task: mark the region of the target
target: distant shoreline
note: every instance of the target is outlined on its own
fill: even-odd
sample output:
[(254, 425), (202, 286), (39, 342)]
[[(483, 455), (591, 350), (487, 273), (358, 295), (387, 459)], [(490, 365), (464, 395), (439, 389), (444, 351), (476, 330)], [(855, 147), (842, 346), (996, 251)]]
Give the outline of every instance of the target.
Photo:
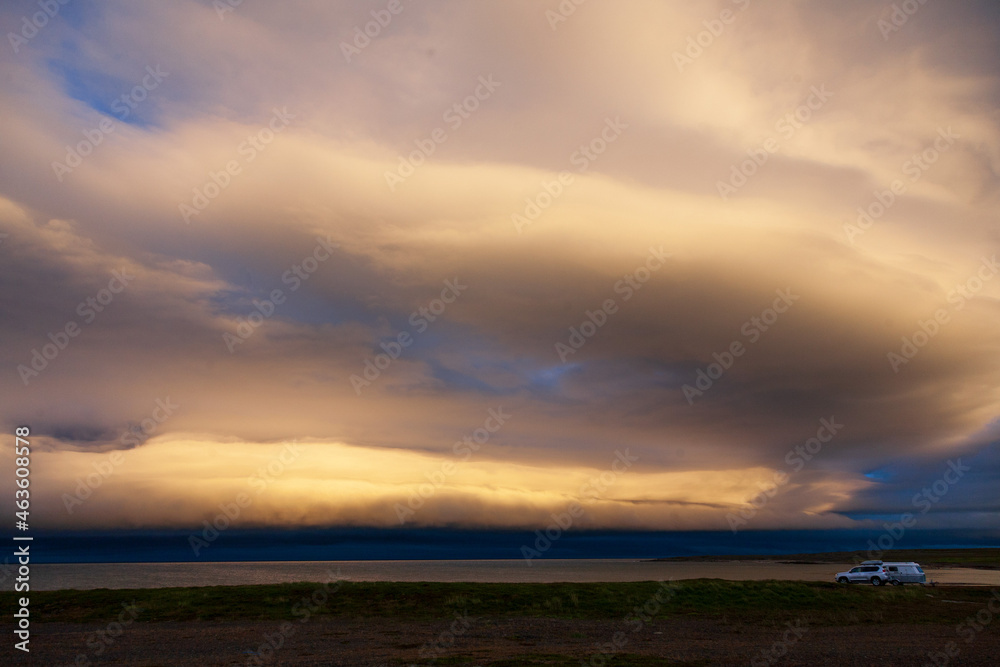
[(850, 563), (878, 559), (885, 561), (915, 561), (926, 567), (945, 568), (961, 567), (973, 569), (1000, 570), (1000, 548), (969, 548), (965, 549), (920, 549), (883, 551), (876, 557), (864, 551), (852, 551), (765, 555), (703, 555), (648, 559), (651, 562), (713, 562), (762, 561), (801, 565), (815, 564)]

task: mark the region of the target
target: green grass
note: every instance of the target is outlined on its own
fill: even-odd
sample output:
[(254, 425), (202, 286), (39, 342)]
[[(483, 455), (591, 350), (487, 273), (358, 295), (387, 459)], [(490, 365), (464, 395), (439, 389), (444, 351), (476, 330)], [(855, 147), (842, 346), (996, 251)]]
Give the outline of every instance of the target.
[[(658, 617), (692, 617), (713, 618), (728, 623), (778, 624), (801, 617), (816, 625), (847, 625), (870, 622), (948, 623), (959, 622), (988, 602), (990, 590), (972, 587), (877, 587), (817, 582), (759, 581), (739, 582), (703, 579), (679, 582), (671, 599), (663, 605)], [(657, 582), (520, 584), (463, 583), (345, 582), (338, 589), (330, 588), (328, 601), (310, 614), (314, 616), (344, 618), (449, 619), (462, 612), (474, 617), (535, 617), (577, 619), (623, 619), (661, 590)], [(34, 592), (30, 594), (32, 620), (38, 622), (104, 623), (120, 614), (123, 602), (135, 602), (141, 609), (137, 622), (256, 620), (298, 620), (292, 609), (323, 588), (315, 582), (250, 586)], [(9, 610), (20, 593), (1, 592), (0, 601)], [(11, 624), (13, 617), (5, 614), (2, 623)]]

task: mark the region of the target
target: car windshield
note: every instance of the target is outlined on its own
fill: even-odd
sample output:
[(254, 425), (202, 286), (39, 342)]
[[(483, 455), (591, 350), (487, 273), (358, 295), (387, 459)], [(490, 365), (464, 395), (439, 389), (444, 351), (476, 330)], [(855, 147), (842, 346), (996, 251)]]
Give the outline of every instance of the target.
[(924, 572), (921, 567), (916, 567), (916, 571), (921, 574), (924, 574)]
[(857, 567), (850, 570), (850, 573), (856, 573), (861, 571), (861, 568)]

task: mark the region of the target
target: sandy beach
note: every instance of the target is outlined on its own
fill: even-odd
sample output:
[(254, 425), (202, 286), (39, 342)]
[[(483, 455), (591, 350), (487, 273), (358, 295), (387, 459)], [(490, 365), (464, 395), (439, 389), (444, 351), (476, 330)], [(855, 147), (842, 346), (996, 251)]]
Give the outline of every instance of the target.
[[(850, 559), (837, 563), (787, 563), (770, 560), (710, 561), (664, 561), (609, 559), (553, 560), (540, 560), (529, 566), (522, 560), (432, 561), (332, 561), (233, 563), (38, 564), (33, 587), (37, 590), (116, 588), (151, 588), (173, 586), (273, 584), (301, 581), (327, 581), (333, 578), (358, 581), (520, 583), (657, 581), (703, 579), (720, 579), (732, 581), (770, 580), (832, 582), (835, 574), (851, 567)], [(951, 585), (1000, 586), (1000, 570), (953, 566), (925, 568), (929, 582)]]

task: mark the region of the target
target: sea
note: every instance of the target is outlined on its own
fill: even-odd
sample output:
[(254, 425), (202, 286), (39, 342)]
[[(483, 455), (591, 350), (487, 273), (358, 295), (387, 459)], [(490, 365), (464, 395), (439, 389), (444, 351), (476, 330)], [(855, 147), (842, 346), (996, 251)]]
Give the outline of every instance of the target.
[[(802, 564), (753, 561), (711, 562), (680, 562), (621, 559), (549, 559), (529, 562), (518, 560), (329, 561), (201, 563), (117, 563), (40, 564), (32, 568), (31, 588), (35, 590), (86, 589), (128, 589), (307, 582), (330, 583), (336, 581), (467, 582), (539, 583), (576, 582), (678, 581), (688, 579), (712, 578), (737, 581), (765, 579), (833, 582), (836, 572), (848, 569), (853, 564)], [(925, 569), (929, 581), (944, 584), (1000, 586), (1000, 571), (963, 568)]]
[[(698, 578), (832, 581), (835, 574), (849, 566), (742, 561), (722, 562), (656, 561), (661, 558), (704, 555), (784, 555), (867, 550), (886, 540), (880, 530), (796, 531), (693, 531), (689, 532), (597, 531), (528, 531), (342, 528), (281, 530), (230, 528), (211, 532), (204, 528), (191, 530), (33, 531), (30, 549), (31, 586), (33, 590), (233, 585), (304, 581), (323, 582), (339, 579), (358, 581), (510, 582), (660, 581)], [(1000, 547), (997, 531), (911, 530), (892, 546), (905, 549), (987, 547)], [(927, 575), (941, 582), (1000, 586), (997, 571), (949, 569)], [(11, 590), (18, 567), (13, 548), (0, 555), (0, 590)], [(12, 541), (13, 534), (3, 541), (16, 546), (26, 543)]]

